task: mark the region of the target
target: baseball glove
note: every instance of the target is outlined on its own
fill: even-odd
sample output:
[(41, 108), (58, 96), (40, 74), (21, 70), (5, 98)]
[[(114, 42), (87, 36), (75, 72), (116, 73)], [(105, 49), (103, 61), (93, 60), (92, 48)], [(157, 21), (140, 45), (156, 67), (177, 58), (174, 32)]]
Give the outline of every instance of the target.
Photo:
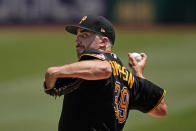
[(79, 88), (79, 86), (82, 82), (84, 80), (77, 78), (58, 78), (55, 84), (55, 87), (51, 89), (47, 89), (45, 82), (44, 83), (44, 89), (45, 93), (55, 97), (57, 96), (66, 95), (74, 91)]

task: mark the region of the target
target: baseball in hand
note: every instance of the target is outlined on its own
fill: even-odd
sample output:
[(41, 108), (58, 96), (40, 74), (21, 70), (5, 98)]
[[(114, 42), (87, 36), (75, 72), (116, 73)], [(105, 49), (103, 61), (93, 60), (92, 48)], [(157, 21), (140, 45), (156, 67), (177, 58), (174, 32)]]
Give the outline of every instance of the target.
[(137, 62), (140, 62), (142, 60), (142, 56), (138, 53), (135, 52), (130, 54), (135, 58)]

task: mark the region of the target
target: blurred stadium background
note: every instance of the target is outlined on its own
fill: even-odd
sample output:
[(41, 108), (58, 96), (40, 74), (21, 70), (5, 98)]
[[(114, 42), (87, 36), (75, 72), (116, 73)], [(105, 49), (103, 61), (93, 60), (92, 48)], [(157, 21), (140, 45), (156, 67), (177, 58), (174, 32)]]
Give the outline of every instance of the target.
[(114, 52), (120, 57), (126, 66), (128, 61), (127, 52), (146, 52), (148, 56), (148, 60), (145, 72), (145, 76), (167, 90), (166, 101), (168, 105), (168, 116), (162, 119), (153, 118), (137, 111), (131, 111), (124, 130), (129, 131), (192, 131), (196, 130), (195, 122), (196, 118), (195, 87), (196, 83), (195, 79), (196, 67), (195, 51), (196, 49), (196, 0), (112, 0), (17, 0), (0, 0), (0, 58), (1, 62), (0, 71), (0, 131), (53, 131), (57, 130), (58, 122), (62, 105), (62, 97), (54, 99), (44, 93), (42, 87), (45, 70), (50, 66), (66, 64), (76, 61), (74, 44), (75, 36), (69, 34), (64, 31), (64, 25), (78, 22), (81, 17), (88, 14), (103, 15), (113, 22), (116, 28), (116, 34), (117, 36), (114, 48)]

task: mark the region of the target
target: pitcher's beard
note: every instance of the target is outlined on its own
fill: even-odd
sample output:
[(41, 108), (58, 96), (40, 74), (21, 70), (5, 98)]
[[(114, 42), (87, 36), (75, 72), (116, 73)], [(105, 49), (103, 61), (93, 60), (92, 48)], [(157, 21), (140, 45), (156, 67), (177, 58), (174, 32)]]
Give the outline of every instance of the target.
[(81, 46), (77, 46), (76, 49), (77, 54), (78, 58), (85, 52), (85, 48)]

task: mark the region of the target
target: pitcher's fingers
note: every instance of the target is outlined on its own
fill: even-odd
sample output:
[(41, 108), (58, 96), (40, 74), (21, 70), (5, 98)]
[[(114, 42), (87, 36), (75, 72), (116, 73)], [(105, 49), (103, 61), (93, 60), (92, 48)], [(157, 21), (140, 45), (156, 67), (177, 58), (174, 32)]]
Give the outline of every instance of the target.
[(135, 66), (137, 63), (136, 59), (130, 54), (132, 53), (128, 53), (129, 61), (129, 63), (133, 66)]
[(147, 59), (147, 55), (144, 53), (139, 54), (142, 56), (142, 60), (139, 62), (141, 66), (142, 64), (143, 68), (146, 64)]
[(142, 55), (142, 60), (146, 61), (148, 57), (145, 53), (140, 53), (141, 57)]
[(132, 58), (130, 53), (128, 53), (129, 62), (128, 63), (131, 68), (133, 65), (133, 58)]

